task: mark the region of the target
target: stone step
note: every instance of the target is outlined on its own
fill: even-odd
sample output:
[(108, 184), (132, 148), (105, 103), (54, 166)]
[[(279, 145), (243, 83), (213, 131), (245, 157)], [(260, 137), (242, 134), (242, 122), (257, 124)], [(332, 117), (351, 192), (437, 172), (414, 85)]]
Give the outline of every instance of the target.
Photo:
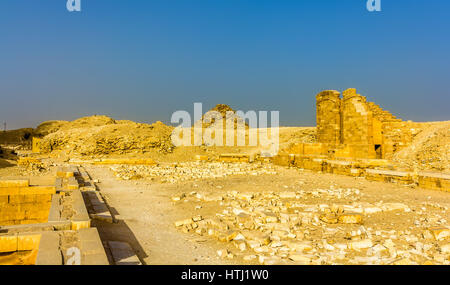
[(80, 175), (79, 179), (81, 180), (80, 183), (80, 189), (83, 191), (95, 191), (96, 189), (95, 183), (93, 181), (89, 174), (83, 167), (79, 167), (79, 171)]
[(74, 177), (69, 177), (67, 180), (67, 189), (70, 190), (77, 190), (79, 189), (79, 185), (78, 180)]
[(110, 265), (104, 248), (98, 232), (96, 228), (88, 228), (79, 230), (80, 248), (82, 254), (82, 258), (81, 263), (83, 265)]
[(89, 213), (91, 218), (97, 220), (103, 221), (111, 223), (115, 222), (115, 220), (108, 207), (107, 204), (106, 204), (98, 191), (84, 191), (83, 193), (87, 200), (90, 205), (89, 209), (90, 211)]
[(111, 252), (114, 262), (115, 265), (142, 265), (142, 264), (137, 256), (129, 244), (125, 242), (113, 241), (108, 241), (108, 246)]

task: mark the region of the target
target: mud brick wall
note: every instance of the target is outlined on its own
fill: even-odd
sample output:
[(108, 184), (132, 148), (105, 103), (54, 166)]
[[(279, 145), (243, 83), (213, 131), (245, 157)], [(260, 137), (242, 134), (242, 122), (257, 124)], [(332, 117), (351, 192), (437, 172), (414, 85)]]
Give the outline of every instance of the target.
[(340, 92), (332, 90), (328, 90), (317, 94), (316, 99), (316, 105), (317, 135), (319, 143), (326, 143), (336, 145), (341, 143), (341, 107)]
[(42, 223), (47, 222), (48, 216), (50, 209), (52, 194), (31, 194), (29, 195), (0, 195), (0, 225), (16, 225), (23, 224)]

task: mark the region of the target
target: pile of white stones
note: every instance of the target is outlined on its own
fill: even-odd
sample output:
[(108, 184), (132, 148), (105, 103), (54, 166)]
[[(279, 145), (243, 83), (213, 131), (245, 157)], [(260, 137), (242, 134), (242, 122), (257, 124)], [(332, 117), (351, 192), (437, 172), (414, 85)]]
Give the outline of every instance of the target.
[(277, 174), (273, 166), (269, 164), (253, 163), (225, 163), (189, 162), (184, 163), (176, 163), (167, 165), (155, 166), (133, 165), (121, 165), (111, 166), (111, 169), (119, 179), (127, 180), (139, 178), (150, 179), (160, 179), (160, 182), (165, 183), (176, 183), (185, 181), (206, 179), (213, 178), (222, 178), (234, 175), (249, 175), (253, 176), (264, 175), (273, 175)]
[[(200, 204), (194, 208), (198, 209), (207, 202), (217, 204), (218, 213), (211, 217), (203, 217), (199, 215), (183, 220), (175, 222), (175, 226), (181, 231), (213, 238), (225, 243), (224, 249), (217, 252), (221, 258), (241, 258), (246, 262), (268, 265), (279, 264), (450, 264), (450, 229), (444, 225), (448, 222), (437, 214), (432, 215), (425, 210), (401, 203), (385, 203), (381, 201), (372, 203), (354, 201), (348, 204), (306, 204), (308, 197), (315, 196), (325, 202), (337, 196), (361, 197), (359, 189), (323, 189), (311, 191), (257, 192), (244, 192), (231, 191), (221, 194), (183, 193), (172, 197), (172, 201), (179, 203), (193, 202)], [(411, 219), (411, 225), (401, 226), (395, 224), (398, 215), (403, 215), (403, 221)], [(372, 219), (384, 221), (388, 217), (392, 227), (387, 227), (385, 223), (367, 223)]]

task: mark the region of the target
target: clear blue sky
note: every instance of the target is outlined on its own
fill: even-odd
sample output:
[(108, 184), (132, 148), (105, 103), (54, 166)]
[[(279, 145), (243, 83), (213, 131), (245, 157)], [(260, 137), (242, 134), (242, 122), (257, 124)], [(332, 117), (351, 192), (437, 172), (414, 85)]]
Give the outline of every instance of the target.
[(82, 13), (68, 13), (65, 0), (0, 0), (0, 122), (7, 121), (9, 128), (33, 127), (43, 120), (62, 119), (71, 120), (84, 115), (104, 114), (120, 119), (129, 119), (149, 123), (159, 120), (169, 123), (172, 112), (181, 109), (193, 112), (193, 102), (203, 102), (205, 110), (221, 102), (242, 110), (280, 110), (281, 125), (315, 126), (315, 95), (323, 89), (343, 90), (354, 86), (361, 94), (402, 118), (418, 121), (450, 120), (450, 1), (424, 0), (382, 0), (382, 13), (368, 13), (365, 0), (314, 0), (304, 1), (272, 0), (82, 0)]

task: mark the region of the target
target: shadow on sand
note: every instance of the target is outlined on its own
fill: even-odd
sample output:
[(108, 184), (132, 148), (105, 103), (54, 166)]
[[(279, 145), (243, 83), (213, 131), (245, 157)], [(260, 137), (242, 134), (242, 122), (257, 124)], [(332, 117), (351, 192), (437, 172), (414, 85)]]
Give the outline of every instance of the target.
[[(145, 265), (145, 260), (148, 256), (147, 255), (135, 236), (132, 231), (128, 226), (125, 221), (119, 220), (114, 223), (110, 223), (102, 221), (96, 220), (92, 220), (92, 226), (96, 227), (99, 233), (101, 239), (105, 244), (105, 249), (107, 253), (110, 264), (114, 264), (114, 262), (111, 253), (108, 248), (106, 241), (116, 241), (125, 242), (129, 244), (141, 262), (141, 263)], [(126, 258), (130, 256), (122, 256), (122, 258)]]
[(3, 168), (12, 167), (16, 165), (12, 163), (5, 159), (0, 158), (0, 169)]

